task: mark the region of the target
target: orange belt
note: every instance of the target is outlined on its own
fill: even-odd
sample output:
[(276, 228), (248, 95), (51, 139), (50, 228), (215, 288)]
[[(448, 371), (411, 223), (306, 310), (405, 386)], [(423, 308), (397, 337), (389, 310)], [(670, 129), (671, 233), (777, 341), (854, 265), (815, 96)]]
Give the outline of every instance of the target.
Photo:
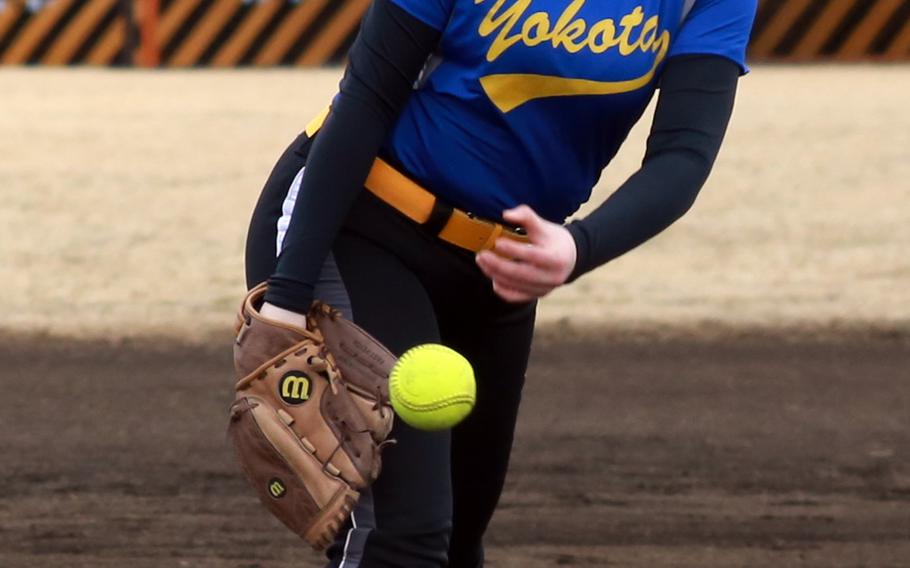
[[(504, 237), (523, 242), (529, 242), (528, 237), (518, 229), (478, 217), (470, 213), (443, 204), (429, 191), (425, 189), (380, 158), (376, 158), (365, 184), (366, 188), (384, 202), (415, 222), (426, 227), (435, 233), (440, 239), (457, 246), (475, 252), (493, 248), (497, 238)], [(320, 129), (328, 114), (327, 108), (306, 127), (307, 136), (312, 137)]]

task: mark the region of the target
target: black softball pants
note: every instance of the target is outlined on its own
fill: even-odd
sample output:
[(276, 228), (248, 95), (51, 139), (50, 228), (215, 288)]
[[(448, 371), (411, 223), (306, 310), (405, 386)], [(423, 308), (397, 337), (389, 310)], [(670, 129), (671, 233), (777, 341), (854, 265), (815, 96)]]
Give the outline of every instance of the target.
[[(508, 304), (494, 295), (490, 281), (478, 270), (472, 253), (444, 243), (364, 190), (355, 202), (325, 264), (316, 287), (316, 297), (339, 308), (398, 355), (421, 343), (440, 342), (462, 353), (473, 365), (477, 380), (477, 403), (470, 417), (449, 432), (419, 432), (397, 419), (391, 435), (399, 442), (383, 451), (383, 472), (370, 490), (366, 491), (336, 543), (328, 549), (329, 567), (392, 567), (401, 568), (441, 567), (472, 568), (483, 566), (482, 539), (503, 488), (533, 332), (535, 304)], [(275, 167), (258, 202), (248, 235), (246, 260), (247, 282), (250, 287), (267, 279), (275, 268), (276, 256), (306, 161), (309, 142), (303, 135), (288, 148)]]

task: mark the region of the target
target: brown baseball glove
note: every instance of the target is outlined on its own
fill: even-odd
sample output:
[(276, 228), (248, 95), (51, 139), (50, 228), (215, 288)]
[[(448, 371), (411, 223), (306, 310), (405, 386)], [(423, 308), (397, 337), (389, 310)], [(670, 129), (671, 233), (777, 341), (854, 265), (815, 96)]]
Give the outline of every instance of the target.
[(244, 472), (263, 504), (282, 522), (317, 549), (325, 548), (334, 538), (359, 497), (359, 493), (377, 478), (381, 465), (380, 454), (392, 426), (393, 415), (388, 396), (388, 376), (396, 358), (367, 333), (328, 306), (317, 302), (307, 317), (307, 330), (261, 317), (258, 309), (267, 288), (264, 284), (252, 289), (244, 300), (238, 315), (234, 353), (237, 376), (236, 397), (230, 412), (229, 434)]

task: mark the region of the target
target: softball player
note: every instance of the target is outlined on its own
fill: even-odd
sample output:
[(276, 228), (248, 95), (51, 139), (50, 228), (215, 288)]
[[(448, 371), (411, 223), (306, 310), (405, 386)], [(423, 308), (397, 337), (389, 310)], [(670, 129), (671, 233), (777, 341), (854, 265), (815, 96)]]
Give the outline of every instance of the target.
[[(392, 435), (399, 443), (384, 452), (384, 471), (351, 516), (349, 525), (329, 552), (330, 566), (477, 567), (483, 564), (482, 539), (503, 487), (530, 346), (537, 298), (628, 251), (662, 231), (689, 209), (712, 168), (732, 111), (738, 77), (746, 72), (745, 53), (757, 0), (374, 0), (351, 52), (344, 78), (328, 114), (315, 120), (278, 160), (253, 215), (247, 246), (248, 285), (269, 281), (262, 315), (298, 325), (315, 297), (338, 307), (397, 354), (424, 342), (442, 342), (464, 354), (474, 365), (478, 381), (477, 407), (469, 418), (449, 433), (420, 432), (398, 421)], [(661, 92), (642, 167), (589, 216), (564, 226), (564, 220), (582, 204), (659, 87)]]

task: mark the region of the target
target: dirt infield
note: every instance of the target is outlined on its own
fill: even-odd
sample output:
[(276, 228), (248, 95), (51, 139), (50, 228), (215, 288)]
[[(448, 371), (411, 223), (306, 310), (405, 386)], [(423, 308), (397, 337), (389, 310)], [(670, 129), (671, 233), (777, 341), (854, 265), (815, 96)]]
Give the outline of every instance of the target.
[[(693, 568), (730, 567), (907, 568), (910, 559), (910, 336), (854, 332), (822, 338), (747, 334), (711, 339), (565, 335), (545, 330), (534, 355), (507, 489), (489, 536), (490, 566), (533, 568), (558, 565)], [(7, 336), (0, 341), (3, 428), (0, 432), (0, 567), (318, 567), (318, 559), (263, 512), (240, 479), (224, 441), (224, 417), (229, 398), (229, 352), (224, 346), (201, 349), (174, 341), (76, 342)]]

